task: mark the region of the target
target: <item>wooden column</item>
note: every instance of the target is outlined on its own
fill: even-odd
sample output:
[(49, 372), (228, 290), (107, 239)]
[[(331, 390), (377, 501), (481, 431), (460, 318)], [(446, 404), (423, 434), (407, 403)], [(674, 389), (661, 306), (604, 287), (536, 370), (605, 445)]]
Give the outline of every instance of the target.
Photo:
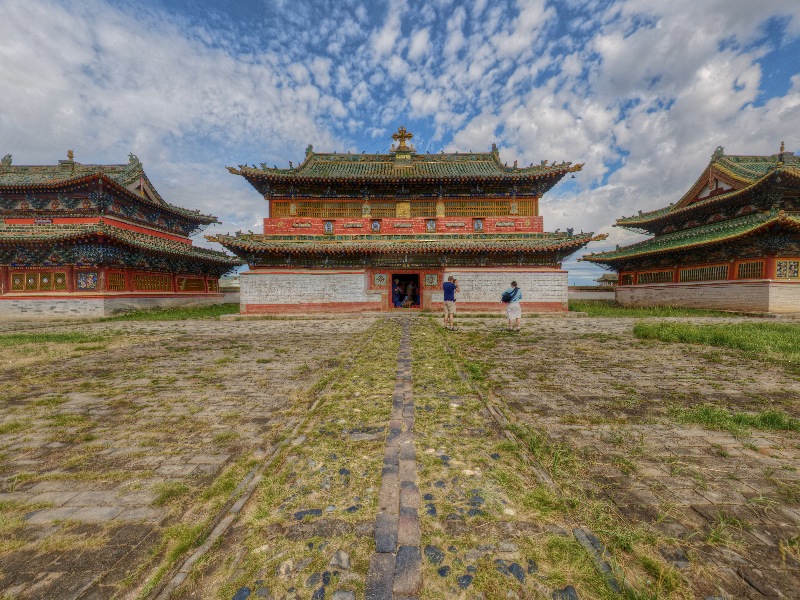
[(765, 257), (765, 267), (764, 278), (769, 280), (775, 279), (776, 275), (776, 258), (774, 255)]
[(66, 267), (67, 271), (67, 293), (74, 293), (76, 289), (75, 273), (75, 269), (74, 265), (69, 265)]
[(135, 291), (134, 288), (134, 270), (130, 268), (126, 270), (126, 287), (127, 291), (131, 292)]
[(2, 266), (0, 269), (0, 295), (7, 294), (10, 284), (9, 279), (9, 270), (7, 266)]
[(731, 260), (729, 264), (729, 270), (727, 279), (732, 280), (737, 279), (736, 266), (737, 264), (735, 260)]

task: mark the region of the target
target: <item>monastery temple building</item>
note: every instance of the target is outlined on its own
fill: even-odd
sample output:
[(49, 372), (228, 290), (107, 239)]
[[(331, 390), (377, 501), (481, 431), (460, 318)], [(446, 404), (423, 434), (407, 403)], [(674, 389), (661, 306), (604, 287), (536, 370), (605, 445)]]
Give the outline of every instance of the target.
[(100, 316), (132, 308), (222, 302), (218, 284), (220, 277), (241, 263), (238, 259), (221, 252), (195, 247), (189, 237), (216, 221), (216, 217), (174, 206), (164, 201), (149, 181), (139, 160), (131, 153), (128, 164), (110, 165), (89, 165), (76, 162), (70, 150), (68, 159), (51, 166), (13, 165), (9, 154), (0, 163), (0, 316)]
[(781, 143), (780, 153), (768, 156), (726, 155), (720, 146), (714, 153), (710, 163), (695, 183), (677, 203), (658, 210), (620, 219), (615, 225), (654, 235), (650, 239), (608, 252), (585, 255), (583, 259), (611, 268), (620, 274), (615, 296), (620, 304), (638, 306), (661, 305), (779, 313), (800, 312), (800, 160)]
[(540, 198), (566, 175), (580, 170), (582, 165), (541, 163), (524, 167), (502, 163), (495, 145), (486, 153), (419, 154), (409, 142), (413, 135), (401, 127), (392, 137), (397, 142), (387, 154), (315, 153), (309, 145), (303, 164), (281, 168), (239, 166), (228, 170), (245, 178), (269, 203), (263, 233), (208, 236), (246, 261), (250, 270), (240, 274), (242, 314), (322, 311), (393, 310), (393, 285), (412, 291), (404, 305), (435, 310), (443, 306), (442, 282), (451, 274), (460, 281), (459, 310), (498, 310), (500, 294), (515, 279), (523, 291), (524, 308), (537, 311), (567, 311), (567, 272), (561, 269), (562, 260), (592, 240), (592, 233), (545, 233), (539, 210)]

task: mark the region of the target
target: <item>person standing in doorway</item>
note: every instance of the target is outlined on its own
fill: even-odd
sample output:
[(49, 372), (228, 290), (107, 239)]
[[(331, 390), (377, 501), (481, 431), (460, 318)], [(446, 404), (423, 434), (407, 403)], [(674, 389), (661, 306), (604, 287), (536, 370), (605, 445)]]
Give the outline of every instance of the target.
[(520, 331), (521, 327), (521, 318), (522, 314), (521, 309), (522, 291), (517, 285), (517, 281), (511, 281), (511, 287), (502, 293), (501, 302), (506, 303), (507, 305), (508, 331)]
[(392, 291), (392, 296), (394, 308), (400, 308), (402, 304), (403, 296), (403, 292), (402, 288), (398, 279), (394, 279)]
[(455, 330), (454, 320), (456, 311), (456, 304), (455, 293), (460, 291), (458, 281), (451, 274), (442, 286), (444, 297), (444, 325), (446, 329)]

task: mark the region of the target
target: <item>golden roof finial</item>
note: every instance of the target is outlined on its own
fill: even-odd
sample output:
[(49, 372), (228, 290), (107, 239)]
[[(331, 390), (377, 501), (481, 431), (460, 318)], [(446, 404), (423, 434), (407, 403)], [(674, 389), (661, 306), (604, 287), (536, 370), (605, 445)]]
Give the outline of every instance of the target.
[(785, 144), (782, 140), (780, 147), (780, 151), (781, 153), (785, 152)]
[(73, 161), (74, 159), (74, 153), (73, 149), (68, 149), (67, 154), (67, 158), (69, 161)]
[(406, 141), (411, 139), (414, 135), (408, 132), (404, 126), (400, 126), (397, 132), (391, 136), (395, 141), (399, 141), (399, 144), (396, 149), (398, 151), (412, 151), (414, 150), (413, 146), (407, 146)]

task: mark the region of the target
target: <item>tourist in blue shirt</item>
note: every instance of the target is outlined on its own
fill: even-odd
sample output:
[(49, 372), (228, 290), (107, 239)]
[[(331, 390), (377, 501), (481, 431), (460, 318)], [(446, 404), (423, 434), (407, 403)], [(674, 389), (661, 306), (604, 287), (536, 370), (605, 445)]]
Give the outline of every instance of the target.
[(458, 282), (451, 274), (447, 281), (443, 283), (442, 287), (444, 295), (444, 325), (446, 329), (455, 330), (454, 321), (456, 310), (455, 292), (460, 292)]
[(521, 308), (522, 292), (515, 280), (510, 283), (512, 287), (506, 290), (503, 294), (501, 302), (507, 303), (508, 331), (520, 331), (521, 315), (522, 317)]

